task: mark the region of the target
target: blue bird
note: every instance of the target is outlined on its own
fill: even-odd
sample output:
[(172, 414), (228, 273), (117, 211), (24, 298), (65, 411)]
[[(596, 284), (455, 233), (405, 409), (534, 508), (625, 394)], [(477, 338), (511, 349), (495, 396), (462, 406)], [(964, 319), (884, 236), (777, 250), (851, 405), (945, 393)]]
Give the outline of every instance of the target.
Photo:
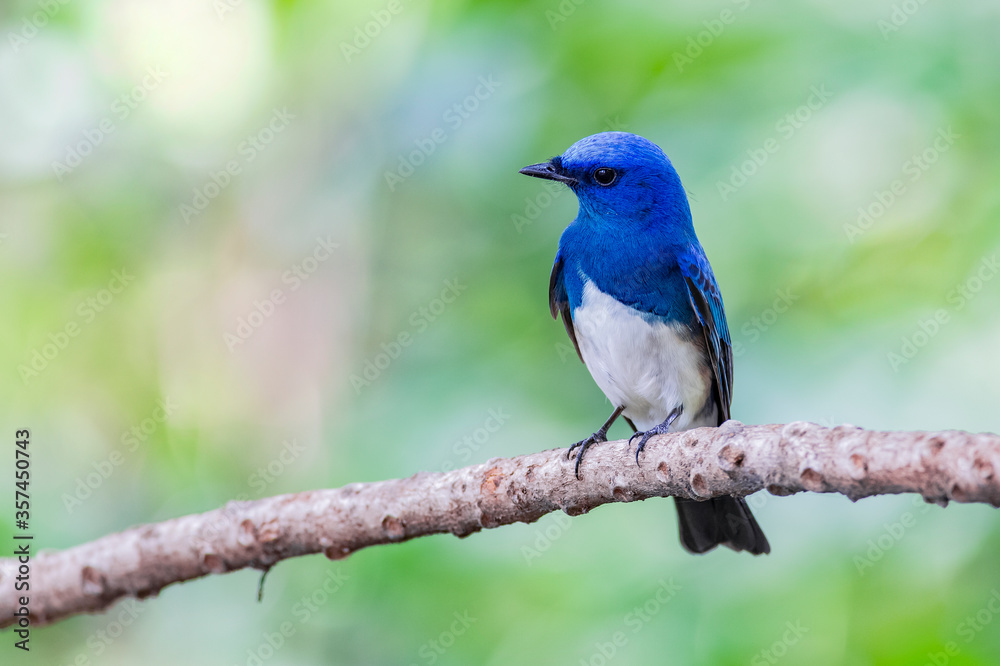
[[(596, 433), (570, 447), (568, 457), (578, 448), (575, 470), (578, 479), (583, 455), (591, 445), (607, 441), (607, 430), (622, 415), (635, 432), (630, 441), (637, 440), (636, 463), (647, 441), (654, 435), (706, 426), (718, 426), (729, 418), (732, 386), (732, 348), (719, 287), (694, 230), (685, 190), (671, 162), (657, 145), (640, 136), (623, 132), (604, 132), (584, 138), (550, 161), (525, 167), (519, 173), (564, 183), (573, 190), (579, 201), (579, 215), (562, 233), (550, 278), (549, 300), (552, 317), (560, 316), (577, 352), (600, 388), (616, 409)], [(691, 553), (705, 553), (720, 544), (757, 555), (770, 552), (769, 543), (743, 498), (724, 496), (703, 501), (675, 498), (681, 543)]]

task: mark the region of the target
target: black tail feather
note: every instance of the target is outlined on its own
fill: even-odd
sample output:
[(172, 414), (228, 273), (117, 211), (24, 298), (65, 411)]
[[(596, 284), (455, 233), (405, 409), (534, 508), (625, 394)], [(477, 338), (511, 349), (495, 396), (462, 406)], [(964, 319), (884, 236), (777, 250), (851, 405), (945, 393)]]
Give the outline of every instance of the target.
[(678, 512), (680, 540), (684, 548), (694, 554), (704, 553), (722, 544), (736, 551), (747, 551), (755, 555), (770, 553), (770, 547), (768, 541), (743, 498), (723, 496), (703, 501), (698, 501), (676, 497), (675, 502)]

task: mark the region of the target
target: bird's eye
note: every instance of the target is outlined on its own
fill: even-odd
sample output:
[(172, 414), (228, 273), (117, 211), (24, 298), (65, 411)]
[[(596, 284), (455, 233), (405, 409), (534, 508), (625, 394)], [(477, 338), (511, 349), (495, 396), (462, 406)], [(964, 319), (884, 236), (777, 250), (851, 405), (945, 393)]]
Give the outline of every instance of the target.
[(616, 171), (614, 169), (606, 167), (599, 167), (593, 173), (593, 179), (599, 184), (603, 186), (608, 186), (615, 182), (617, 175)]

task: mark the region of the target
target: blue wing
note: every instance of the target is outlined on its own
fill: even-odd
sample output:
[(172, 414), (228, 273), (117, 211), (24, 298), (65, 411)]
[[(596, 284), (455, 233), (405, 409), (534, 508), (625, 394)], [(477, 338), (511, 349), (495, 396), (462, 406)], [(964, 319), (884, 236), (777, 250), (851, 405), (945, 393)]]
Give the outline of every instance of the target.
[(691, 305), (698, 323), (701, 327), (715, 380), (714, 386), (720, 424), (729, 418), (733, 383), (732, 346), (720, 291), (708, 261), (700, 247), (692, 246), (678, 257), (678, 263), (686, 285)]
[(562, 321), (578, 355), (582, 361), (582, 356), (576, 337), (571, 314), (571, 308), (563, 277), (563, 270), (564, 262), (561, 253), (556, 256), (550, 277), (549, 298), (550, 311), (554, 319), (561, 314)]

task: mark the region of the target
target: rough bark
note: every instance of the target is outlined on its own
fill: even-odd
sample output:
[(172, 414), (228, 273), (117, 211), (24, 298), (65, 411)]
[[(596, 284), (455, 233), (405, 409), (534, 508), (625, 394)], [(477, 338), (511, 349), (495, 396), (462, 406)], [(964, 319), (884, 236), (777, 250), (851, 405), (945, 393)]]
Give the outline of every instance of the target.
[[(30, 614), (32, 626), (51, 623), (78, 613), (104, 611), (124, 596), (146, 598), (173, 583), (249, 567), (266, 570), (280, 560), (318, 552), (337, 560), (363, 548), (442, 532), (461, 536), (515, 522), (532, 522), (557, 509), (576, 516), (608, 502), (630, 502), (654, 497), (675, 496), (702, 499), (724, 494), (744, 496), (763, 489), (780, 496), (803, 491), (840, 493), (854, 500), (876, 494), (919, 493), (929, 502), (981, 502), (1000, 507), (1000, 435), (959, 432), (877, 432), (846, 426), (827, 428), (807, 423), (747, 426), (731, 420), (718, 428), (702, 428), (654, 438), (648, 443), (637, 467), (625, 441), (609, 442), (589, 449), (578, 481), (563, 448), (506, 459), (500, 459), (444, 473), (420, 473), (405, 479), (353, 484), (338, 489), (309, 491), (246, 502), (230, 502), (224, 508), (125, 530), (64, 551), (43, 552), (31, 558)], [(0, 626), (12, 625), (20, 593), (13, 589), (19, 562), (11, 558), (0, 560)]]

